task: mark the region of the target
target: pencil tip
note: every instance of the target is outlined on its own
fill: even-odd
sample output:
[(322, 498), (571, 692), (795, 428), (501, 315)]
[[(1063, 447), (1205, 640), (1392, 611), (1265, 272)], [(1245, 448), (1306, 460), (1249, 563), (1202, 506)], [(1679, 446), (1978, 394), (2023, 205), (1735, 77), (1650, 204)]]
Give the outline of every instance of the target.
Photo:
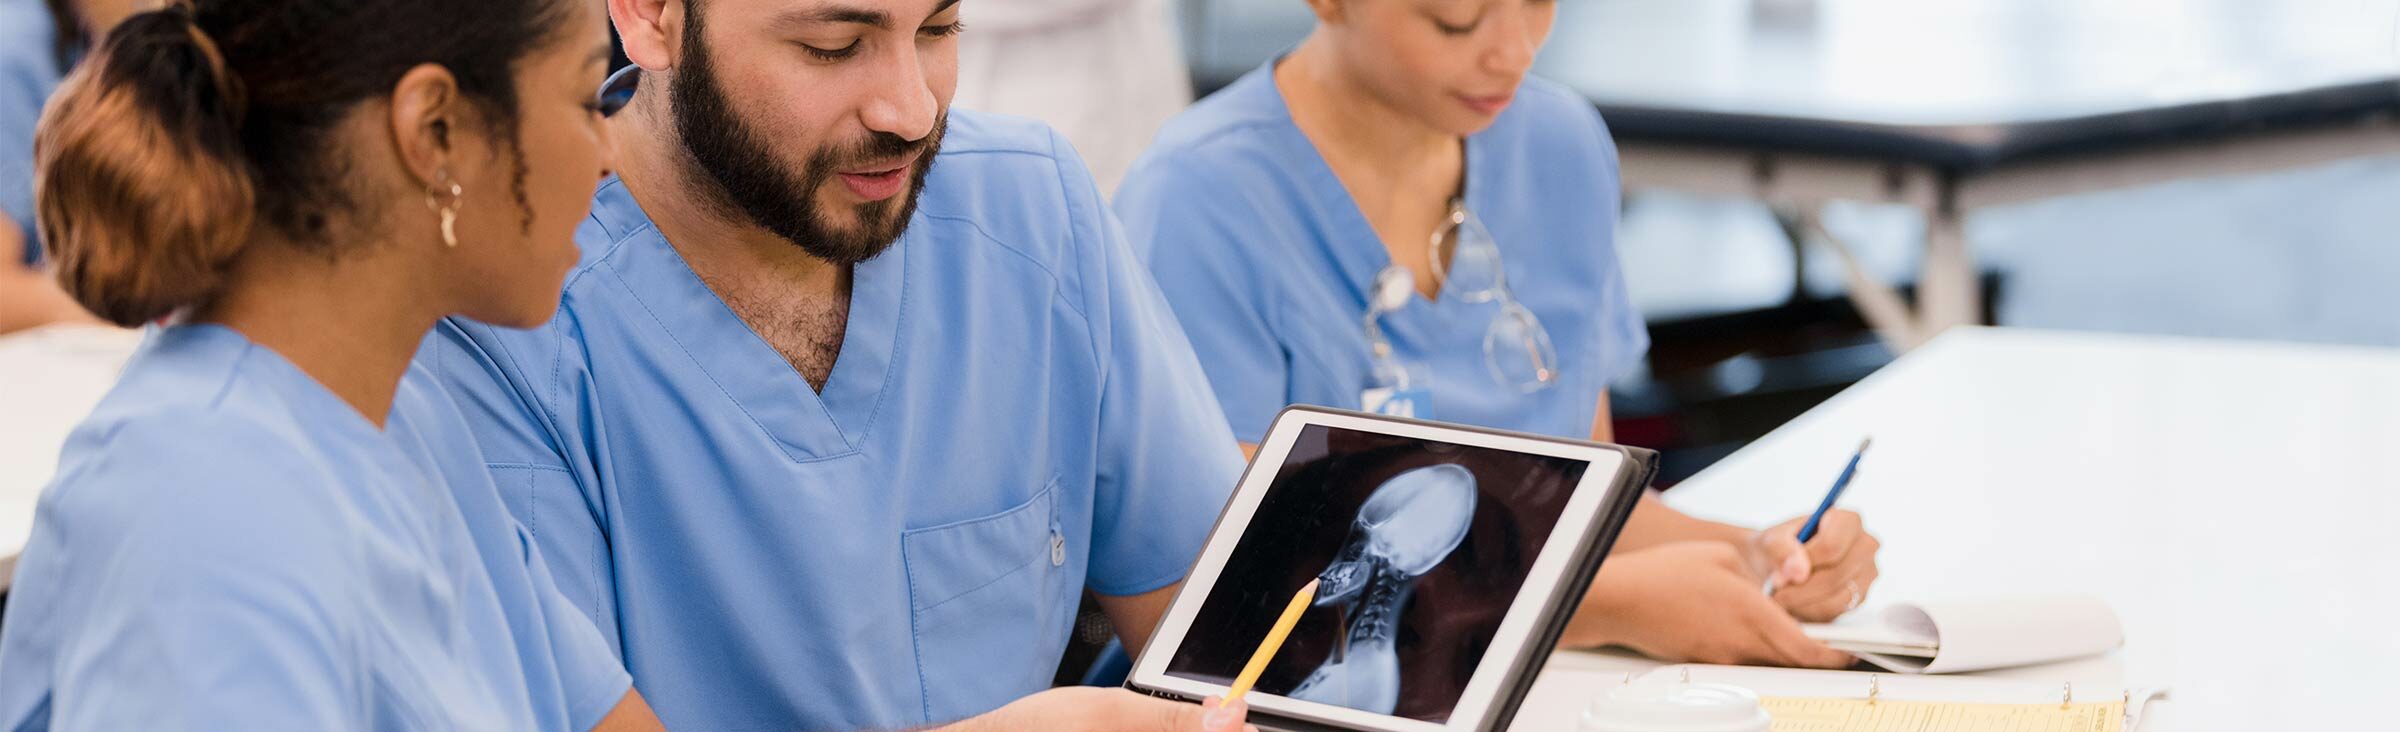
[(1857, 450), (1859, 452), (1865, 452), (1872, 443), (1872, 437), (1870, 436), (1863, 439)]
[(1298, 594), (1314, 598), (1321, 583), (1321, 579), (1313, 579), (1301, 588)]

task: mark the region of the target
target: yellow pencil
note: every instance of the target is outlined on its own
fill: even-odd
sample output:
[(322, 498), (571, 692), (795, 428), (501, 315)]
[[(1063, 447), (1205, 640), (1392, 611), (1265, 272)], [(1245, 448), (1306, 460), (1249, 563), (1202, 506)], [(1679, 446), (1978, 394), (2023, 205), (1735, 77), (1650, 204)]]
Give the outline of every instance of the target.
[(1240, 699), (1250, 690), (1312, 601), (1321, 583), (1317, 580), (1312, 580), (1298, 591), (1236, 679), (1224, 699), (1224, 704)]

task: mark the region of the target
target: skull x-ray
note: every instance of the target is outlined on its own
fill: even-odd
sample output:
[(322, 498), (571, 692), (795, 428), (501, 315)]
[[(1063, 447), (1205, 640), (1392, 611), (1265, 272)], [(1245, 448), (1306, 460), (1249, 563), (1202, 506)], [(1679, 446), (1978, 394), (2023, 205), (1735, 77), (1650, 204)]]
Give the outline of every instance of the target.
[(1167, 668), (1170, 675), (1225, 684), (1235, 675), (1291, 595), (1312, 578), (1321, 582), (1313, 605), (1259, 681), (1256, 690), (1314, 702), (1434, 722), (1447, 721), (1588, 464), (1582, 461), (1316, 426), (1303, 430)]

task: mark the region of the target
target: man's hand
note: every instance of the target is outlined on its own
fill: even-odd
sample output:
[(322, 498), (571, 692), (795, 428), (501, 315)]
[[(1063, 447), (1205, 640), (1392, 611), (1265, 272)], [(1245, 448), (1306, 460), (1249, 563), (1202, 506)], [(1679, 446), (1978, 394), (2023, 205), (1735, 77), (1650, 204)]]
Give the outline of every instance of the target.
[(1094, 687), (1060, 687), (1033, 694), (987, 714), (942, 729), (946, 732), (991, 732), (1033, 730), (1064, 732), (1258, 732), (1256, 728), (1245, 724), (1246, 705), (1237, 701), (1227, 707), (1214, 697), (1199, 705), (1148, 697), (1125, 690)]

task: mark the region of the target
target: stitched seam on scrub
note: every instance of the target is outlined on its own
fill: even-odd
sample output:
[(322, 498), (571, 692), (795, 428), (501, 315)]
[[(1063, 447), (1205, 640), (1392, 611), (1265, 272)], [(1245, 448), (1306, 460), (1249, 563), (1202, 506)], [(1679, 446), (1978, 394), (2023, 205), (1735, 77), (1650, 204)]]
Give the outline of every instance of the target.
[[(902, 250), (900, 291), (898, 295), (899, 303), (889, 349), (886, 355), (885, 374), (859, 433), (854, 440), (850, 435), (842, 434), (844, 445), (850, 449), (837, 457), (860, 453), (879, 421), (885, 404), (893, 390), (894, 381), (902, 370), (899, 363), (905, 343), (910, 314), (911, 289), (909, 283), (911, 276), (908, 258), (914, 256), (915, 247)], [(834, 422), (837, 434), (841, 433), (839, 422), (834, 420), (828, 409), (828, 421)]]
[[(1105, 401), (1112, 372), (1112, 362), (1105, 358), (1099, 343), (1101, 329), (1081, 306), (1093, 297), (1095, 287), (1105, 291), (1113, 281), (1113, 273), (1109, 272), (1106, 231), (1113, 219), (1104, 202), (1093, 203), (1100, 210), (1092, 213), (1097, 219), (1096, 225), (1100, 228), (1100, 240), (1095, 242), (1085, 242), (1074, 225), (1077, 199), (1069, 194), (1066, 181), (1072, 176), (1058, 153), (1064, 137), (1051, 129), (1048, 139), (1051, 148), (1049, 157), (1054, 173), (1050, 180), (1056, 187), (1062, 206), (1068, 215), (1069, 256), (1080, 262), (1082, 258), (1073, 256), (1087, 249), (1092, 250), (1101, 265), (1101, 281), (1097, 283), (1079, 280), (1079, 290), (1069, 302), (1085, 320), (1085, 339), (1098, 375), (1098, 394)], [(1111, 301), (1112, 324), (1117, 315), (1117, 303)], [(1093, 197), (1100, 198), (1094, 182)], [(1134, 256), (1128, 245), (1126, 255)], [(1116, 345), (1113, 332), (1110, 345)]]
[[(1050, 279), (1052, 292), (1063, 291), (1063, 280), (1054, 269), (1035, 257), (1028, 254), (992, 235), (977, 222), (971, 219), (950, 215), (924, 213), (925, 218), (959, 223), (971, 229), (985, 240), (1038, 269)], [(1090, 317), (1073, 298), (1061, 298), (1066, 301), (1072, 311), (1089, 325)]]
[(1021, 573), (1027, 568), (1039, 562), (1043, 557), (1035, 556), (1002, 574), (935, 604), (916, 612), (921, 613), (929, 613), (936, 609)]
[(911, 627), (912, 655), (916, 667), (915, 671), (920, 685), (920, 702), (922, 719), (931, 721), (930, 687), (925, 674), (925, 660), (923, 654), (922, 632), (918, 621), (921, 614), (914, 609), (917, 595), (917, 578), (915, 573), (907, 571), (913, 560), (909, 556), (905, 532), (901, 538), (904, 573), (908, 576), (909, 602), (912, 610), (909, 614), (909, 622)]
[(573, 475), (573, 471), (563, 467), (536, 463), (512, 462), (492, 462), (486, 464), (488, 469), (498, 470), (507, 469), (538, 470), (556, 472), (564, 474)]
[(1051, 494), (1062, 480), (1062, 474), (1055, 474), (1044, 481), (1044, 487), (1030, 498), (991, 514), (932, 526), (903, 530), (902, 538), (934, 532), (945, 531), (1005, 519), (1029, 509)]

